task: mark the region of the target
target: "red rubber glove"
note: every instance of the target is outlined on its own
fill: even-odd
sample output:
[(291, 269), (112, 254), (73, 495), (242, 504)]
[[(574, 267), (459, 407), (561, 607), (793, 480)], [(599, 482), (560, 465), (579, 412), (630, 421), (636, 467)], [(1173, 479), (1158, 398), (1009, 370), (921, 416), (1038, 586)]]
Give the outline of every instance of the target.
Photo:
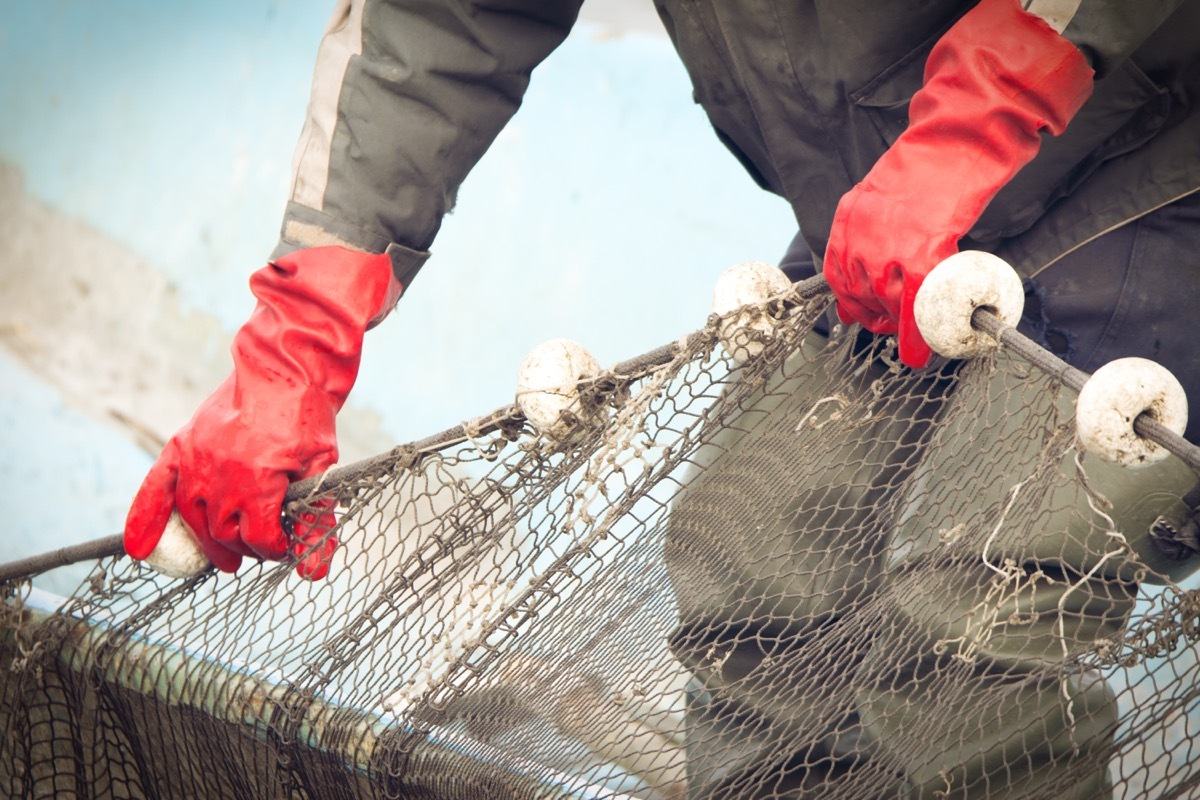
[(875, 333), (899, 335), (899, 357), (910, 366), (923, 367), (932, 355), (913, 319), (913, 301), (924, 278), (933, 267), (957, 251), (958, 240), (974, 225), (991, 199), (1038, 152), (1042, 128), (1059, 135), (1092, 92), (1093, 72), (1078, 49), (1040, 18), (1022, 10), (1017, 0), (982, 0), (937, 42), (926, 63), (923, 87), (911, 98), (909, 126), (859, 183), (838, 203), (822, 268), (837, 300), (839, 316), (844, 323), (858, 322)]
[(124, 536), (125, 552), (137, 559), (145, 559), (158, 543), (173, 508), (177, 508), (207, 558), (222, 571), (235, 572), (244, 555), (281, 561), (290, 553), (302, 559), (296, 569), (301, 576), (314, 580), (326, 576), (337, 541), (326, 535), (334, 521), (332, 513), (307, 514), (295, 524), (295, 540), (289, 541), (281, 527), (282, 503), (289, 483), (323, 472), (337, 460), (335, 418), (356, 378), (364, 333), (373, 319), (393, 306), (400, 293), (388, 256), (364, 254), (339, 247), (322, 247), (294, 252), (255, 272), (249, 284), (259, 304), (233, 341), (234, 372), (200, 407), (194, 416), (168, 443), (136, 494), (127, 518)]

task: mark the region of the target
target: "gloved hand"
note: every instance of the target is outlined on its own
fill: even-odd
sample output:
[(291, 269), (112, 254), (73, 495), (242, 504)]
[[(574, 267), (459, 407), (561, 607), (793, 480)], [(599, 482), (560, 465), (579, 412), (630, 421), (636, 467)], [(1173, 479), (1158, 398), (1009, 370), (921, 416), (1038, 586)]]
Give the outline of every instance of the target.
[(1080, 51), (1040, 18), (1022, 10), (1017, 0), (982, 0), (937, 42), (926, 63), (923, 87), (911, 98), (909, 125), (857, 186), (843, 196), (836, 210), (823, 267), (843, 323), (858, 322), (875, 333), (899, 335), (900, 358), (911, 367), (923, 367), (932, 355), (913, 319), (913, 300), (926, 274), (943, 259), (956, 252), (959, 239), (974, 225), (991, 199), (1038, 152), (1042, 128), (1057, 136), (1091, 94), (1093, 73)]
[(130, 508), (124, 534), (125, 551), (137, 560), (146, 558), (158, 542), (173, 508), (177, 509), (208, 559), (222, 571), (235, 572), (244, 556), (281, 560), (289, 553), (302, 557), (297, 573), (313, 580), (325, 577), (337, 541), (325, 536), (334, 521), (331, 513), (310, 513), (296, 523), (292, 542), (281, 529), (281, 506), (289, 483), (323, 472), (337, 460), (335, 419), (357, 376), (364, 333), (375, 317), (391, 309), (401, 292), (387, 255), (370, 255), (339, 247), (321, 247), (293, 252), (253, 274), (250, 288), (259, 301), (248, 322), (236, 333), (232, 348), (234, 372), (200, 407), (192, 419), (171, 439), (145, 479)]

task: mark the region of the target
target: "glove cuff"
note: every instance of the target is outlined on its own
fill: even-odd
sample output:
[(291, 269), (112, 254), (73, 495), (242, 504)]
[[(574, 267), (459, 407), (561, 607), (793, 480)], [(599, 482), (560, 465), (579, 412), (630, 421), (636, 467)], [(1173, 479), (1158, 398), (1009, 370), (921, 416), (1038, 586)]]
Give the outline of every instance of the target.
[[(939, 258), (952, 253), (959, 237), (976, 222), (993, 196), (1039, 152), (1042, 130), (1059, 135), (1091, 94), (1094, 74), (1080, 51), (1037, 16), (1024, 11), (1016, 0), (983, 0), (946, 33), (934, 47), (926, 63), (925, 84), (911, 99), (908, 127), (862, 182), (870, 189), (896, 196), (925, 191), (928, 218), (939, 222), (940, 228), (925, 231), (939, 242)], [(958, 175), (963, 179), (947, 184), (945, 176)]]
[(364, 333), (372, 322), (388, 312), (401, 291), (387, 254), (368, 254), (337, 246), (299, 250), (277, 259), (255, 273), (250, 280), (251, 290), (259, 302), (250, 318), (234, 338), (233, 354), (239, 390), (264, 381), (274, 384), (238, 394), (256, 396), (262, 392), (288, 391), (288, 387), (303, 387), (328, 397), (334, 413), (341, 408), (357, 376)]
[(982, 93), (992, 105), (1009, 109), (1018, 115), (1014, 120), (1029, 135), (1046, 128), (1052, 135), (1060, 134), (1092, 93), (1094, 73), (1081, 51), (1040, 17), (1024, 10), (1017, 0), (983, 0), (970, 10), (936, 43), (927, 60), (924, 77), (925, 86), (913, 99), (909, 117), (915, 122), (928, 112), (926, 103), (950, 96)]

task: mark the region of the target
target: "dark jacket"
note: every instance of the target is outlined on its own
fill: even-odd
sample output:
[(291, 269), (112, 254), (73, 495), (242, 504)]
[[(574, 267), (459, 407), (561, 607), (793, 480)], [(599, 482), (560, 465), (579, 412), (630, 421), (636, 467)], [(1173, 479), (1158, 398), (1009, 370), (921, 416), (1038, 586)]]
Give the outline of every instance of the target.
[[(295, 190), (285, 218), (281, 251), (333, 241), (391, 255), (399, 277), (406, 284), (419, 268), (459, 185), (518, 106), (533, 68), (563, 40), (577, 16), (578, 1), (510, 0), (468, 3), (366, 0), (359, 11), (341, 10), (321, 47), (310, 117), (297, 154)], [(972, 5), (956, 0), (881, 3), (864, 0), (658, 0), (659, 11), (717, 134), (760, 185), (787, 198), (814, 253), (823, 254), (835, 205), (905, 128), (908, 99), (920, 87), (925, 57), (936, 40)], [(1046, 140), (1037, 158), (1000, 192), (962, 245), (998, 252), (1025, 274), (1034, 274), (1077, 246), (1200, 187), (1200, 0), (1084, 0), (1063, 34), (1081, 48), (1098, 73), (1095, 93), (1061, 137)]]
[[(660, 13), (694, 83), (696, 100), (704, 107), (720, 137), (762, 186), (787, 198), (815, 255), (823, 255), (834, 210), (840, 197), (859, 181), (906, 126), (909, 99), (920, 86), (926, 57), (935, 42), (972, 5), (955, 0), (890, 3), (850, 0), (795, 2), (658, 0)], [(1064, 34), (1083, 51), (1098, 74), (1094, 94), (1061, 137), (1046, 139), (1036, 159), (997, 195), (962, 246), (995, 250), (1025, 274), (1032, 273), (1089, 239), (1200, 187), (1200, 2), (1083, 2)]]

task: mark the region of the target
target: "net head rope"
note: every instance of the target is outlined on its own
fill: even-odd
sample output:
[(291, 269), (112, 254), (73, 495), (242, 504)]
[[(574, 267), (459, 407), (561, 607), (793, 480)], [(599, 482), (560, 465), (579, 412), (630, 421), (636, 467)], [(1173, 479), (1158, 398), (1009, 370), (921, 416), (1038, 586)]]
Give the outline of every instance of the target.
[(328, 580), (309, 584), (284, 563), (174, 579), (127, 559), (103, 558), (73, 597), (51, 601), (22, 581), (8, 581), (0, 611), (0, 793), (10, 797), (165, 798), (841, 798), (1135, 798), (1196, 796), (1200, 601), (1188, 578), (1200, 563), (1191, 466), (1174, 454), (1132, 471), (1081, 447), (1075, 416), (1076, 375), (1045, 369), (993, 336), (977, 355), (913, 372), (896, 362), (893, 342), (836, 328), (830, 337), (813, 332), (830, 303), (818, 283), (779, 288), (752, 268), (748, 281), (768, 288), (679, 342), (604, 371), (564, 344), (564, 387), (547, 383), (545, 363), (522, 393), (549, 392), (553, 412), (537, 427), (515, 406), (293, 491), (287, 514), (324, 513), (334, 497), (339, 547)]

